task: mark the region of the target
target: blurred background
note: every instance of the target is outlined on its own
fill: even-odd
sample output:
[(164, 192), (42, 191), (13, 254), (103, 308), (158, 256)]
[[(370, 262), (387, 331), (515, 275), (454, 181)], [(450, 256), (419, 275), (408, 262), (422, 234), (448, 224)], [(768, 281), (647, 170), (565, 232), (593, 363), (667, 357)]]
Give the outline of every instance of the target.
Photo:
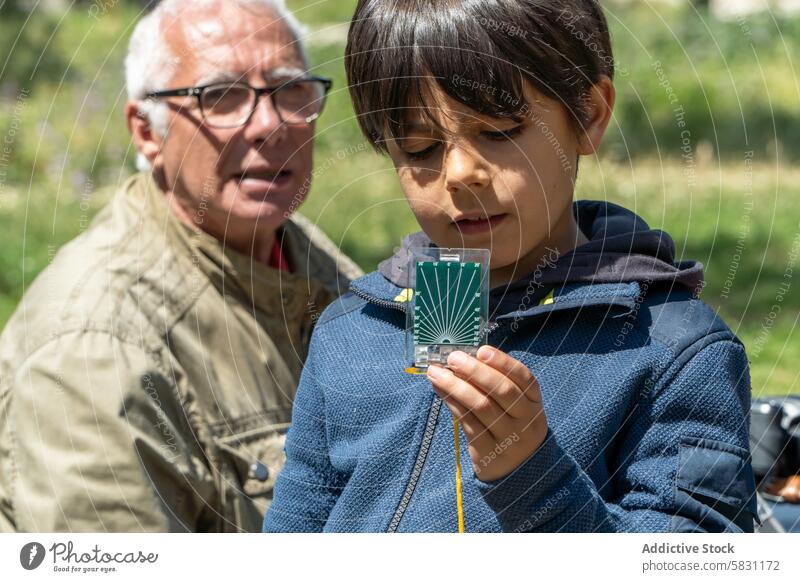
[[(800, 282), (793, 276), (800, 273), (800, 80), (800, 0), (604, 0), (617, 59), (617, 101), (615, 117), (598, 159), (582, 159), (577, 198), (605, 199), (625, 205), (674, 237), (680, 258), (704, 262), (707, 284), (702, 296), (746, 343), (751, 363), (754, 395), (800, 393)], [(135, 154), (121, 113), (125, 100), (123, 64), (129, 33), (149, 2), (130, 0), (0, 0), (0, 326), (4, 325), (28, 285), (53, 257), (61, 244), (82, 232), (119, 183), (134, 171)], [(342, 59), (347, 28), (356, 0), (286, 0), (301, 21), (310, 26), (307, 40), (315, 72), (334, 78), (335, 86), (318, 128), (313, 189), (301, 212), (319, 223), (323, 230), (367, 271), (392, 252), (404, 235), (417, 229), (389, 163), (368, 148), (357, 127), (347, 93)]]

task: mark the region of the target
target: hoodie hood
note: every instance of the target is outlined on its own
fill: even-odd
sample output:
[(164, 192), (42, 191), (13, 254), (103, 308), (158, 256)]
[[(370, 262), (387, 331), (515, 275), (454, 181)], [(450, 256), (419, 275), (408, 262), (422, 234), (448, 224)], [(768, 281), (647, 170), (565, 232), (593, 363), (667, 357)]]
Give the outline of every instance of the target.
[[(667, 232), (650, 228), (642, 218), (624, 207), (606, 201), (575, 201), (572, 206), (577, 225), (590, 241), (561, 256), (555, 249), (547, 249), (539, 267), (535, 271), (508, 285), (492, 289), (490, 295), (490, 312), (505, 313), (519, 306), (521, 296), (527, 294), (531, 301), (538, 301), (555, 287), (570, 283), (583, 283), (587, 284), (644, 282), (649, 286), (660, 284), (669, 286), (680, 285), (690, 289), (694, 295), (699, 293), (704, 281), (703, 264), (695, 261), (675, 262), (675, 244)], [(394, 284), (404, 288), (407, 284), (407, 268), (411, 247), (436, 246), (424, 232), (417, 232), (405, 238), (399, 252), (380, 264), (378, 270), (383, 276)]]

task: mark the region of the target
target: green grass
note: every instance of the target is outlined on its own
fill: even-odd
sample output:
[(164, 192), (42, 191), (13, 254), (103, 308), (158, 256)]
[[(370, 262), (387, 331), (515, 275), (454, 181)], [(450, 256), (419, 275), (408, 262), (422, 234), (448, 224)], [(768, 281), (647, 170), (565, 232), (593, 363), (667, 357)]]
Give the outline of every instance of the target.
[(349, 22), (353, 14), (355, 8), (356, 2), (352, 0), (339, 0), (335, 1), (325, 0), (287, 0), (286, 4), (296, 15), (299, 20), (313, 27), (318, 28), (322, 25), (329, 25), (333, 23), (345, 23)]
[[(797, 284), (783, 298), (779, 315), (770, 319), (800, 226), (795, 208), (800, 191), (800, 173), (790, 165), (800, 158), (800, 85), (791, 56), (800, 53), (800, 20), (757, 15), (741, 22), (718, 22), (684, 8), (606, 1), (619, 66), (616, 113), (599, 161), (583, 161), (577, 197), (608, 199), (634, 209), (652, 224), (673, 234), (680, 256), (703, 261), (707, 270), (704, 297), (744, 340), (750, 353), (754, 394), (800, 392), (796, 362), (800, 361), (800, 340), (795, 333), (800, 306)], [(7, 320), (25, 288), (51, 259), (55, 249), (79, 233), (87, 221), (109, 198), (101, 189), (133, 171), (133, 154), (121, 110), (124, 99), (122, 65), (128, 36), (139, 9), (122, 0), (98, 21), (87, 17), (85, 4), (67, 14), (39, 13), (26, 22), (24, 14), (0, 17), (0, 54), (10, 56), (0, 76), (0, 140), (16, 127), (9, 160), (0, 171), (0, 326)], [(313, 219), (365, 269), (371, 269), (397, 246), (402, 236), (417, 228), (388, 161), (370, 151), (357, 127), (347, 91), (343, 66), (343, 34), (356, 2), (352, 0), (288, 0), (298, 17), (310, 26), (310, 51), (316, 72), (333, 77), (335, 86), (318, 129), (314, 186), (302, 212)], [(692, 159), (681, 159), (681, 129), (663, 83), (665, 78), (684, 110), (686, 127), (690, 131)], [(744, 155), (753, 151), (752, 177), (748, 177)], [(729, 276), (738, 247), (743, 250), (733, 277)], [(750, 227), (743, 239), (739, 233), (747, 217)], [(661, 61), (661, 76), (652, 64)]]
[[(685, 168), (671, 160), (648, 159), (625, 165), (608, 161), (582, 163), (578, 189), (578, 198), (605, 199), (630, 207), (647, 220), (652, 228), (660, 228), (672, 234), (680, 258), (699, 260), (706, 268), (706, 284), (701, 297), (717, 310), (748, 348), (754, 394), (800, 393), (800, 383), (796, 362), (800, 361), (800, 336), (798, 328), (800, 313), (800, 294), (795, 276), (800, 270), (800, 217), (795, 210), (800, 190), (800, 171), (760, 163), (749, 167), (745, 163), (699, 164), (695, 169), (696, 188), (691, 196), (683, 194), (686, 181)], [(769, 315), (775, 304), (780, 305), (780, 311), (772, 321)], [(787, 291), (783, 283), (792, 285)]]

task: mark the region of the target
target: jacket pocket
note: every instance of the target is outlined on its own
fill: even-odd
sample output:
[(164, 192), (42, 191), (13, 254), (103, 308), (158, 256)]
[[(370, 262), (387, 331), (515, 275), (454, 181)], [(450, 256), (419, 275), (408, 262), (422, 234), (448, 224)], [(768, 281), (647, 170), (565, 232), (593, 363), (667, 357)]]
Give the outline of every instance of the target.
[(256, 435), (250, 434), (236, 434), (221, 440), (220, 444), (231, 454), (237, 468), (245, 493), (252, 496), (263, 495), (271, 491), (277, 476), (284, 463), (284, 448), (286, 432), (289, 425), (285, 423), (266, 427)]
[(251, 416), (226, 423), (225, 433), (217, 435), (214, 440), (225, 459), (225, 463), (232, 471), (224, 486), (226, 502), (235, 506), (236, 520), (244, 531), (259, 531), (263, 517), (272, 499), (274, 485), (285, 461), (284, 445), (291, 409), (279, 414), (273, 410), (258, 422)]
[(676, 502), (682, 515), (688, 514), (704, 528), (713, 531), (723, 531), (730, 530), (727, 520), (743, 531), (753, 531), (753, 520), (758, 520), (755, 484), (749, 453), (746, 449), (720, 441), (706, 438), (685, 437), (681, 440), (676, 477)]

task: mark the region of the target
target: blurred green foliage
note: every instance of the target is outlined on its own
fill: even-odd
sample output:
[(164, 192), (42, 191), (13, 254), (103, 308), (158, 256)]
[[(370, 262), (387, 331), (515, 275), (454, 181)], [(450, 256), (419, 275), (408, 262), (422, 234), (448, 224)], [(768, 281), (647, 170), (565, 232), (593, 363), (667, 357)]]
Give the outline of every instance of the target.
[[(775, 321), (768, 316), (790, 261), (792, 247), (800, 230), (794, 202), (800, 194), (800, 173), (789, 168), (800, 159), (800, 82), (791, 57), (800, 53), (800, 20), (767, 13), (729, 22), (718, 21), (688, 3), (678, 6), (610, 0), (604, 3), (610, 24), (618, 66), (615, 116), (601, 152), (601, 160), (582, 163), (578, 197), (603, 198), (624, 204), (673, 235), (682, 257), (699, 259), (707, 265), (706, 300), (719, 311), (748, 345), (753, 367), (753, 383), (755, 392), (800, 392), (796, 362), (800, 360), (800, 341), (795, 334), (800, 307), (800, 292), (789, 293)], [(55, 0), (29, 13), (24, 2), (0, 3), (0, 140), (12, 138), (0, 167), (0, 325), (9, 317), (25, 288), (64, 242), (81, 232), (87, 221), (109, 198), (111, 188), (134, 170), (134, 154), (122, 115), (125, 94), (123, 63), (128, 37), (144, 3), (127, 0), (62, 3), (70, 9), (54, 10)], [(314, 186), (302, 212), (314, 220), (367, 270), (390, 253), (403, 235), (417, 228), (387, 160), (370, 151), (357, 127), (348, 96), (342, 60), (346, 31), (355, 0), (288, 0), (289, 5), (310, 28), (308, 40), (315, 72), (334, 77), (334, 89), (318, 129)], [(742, 249), (732, 281), (731, 272), (737, 249)], [(743, 222), (750, 226), (742, 237)]]

